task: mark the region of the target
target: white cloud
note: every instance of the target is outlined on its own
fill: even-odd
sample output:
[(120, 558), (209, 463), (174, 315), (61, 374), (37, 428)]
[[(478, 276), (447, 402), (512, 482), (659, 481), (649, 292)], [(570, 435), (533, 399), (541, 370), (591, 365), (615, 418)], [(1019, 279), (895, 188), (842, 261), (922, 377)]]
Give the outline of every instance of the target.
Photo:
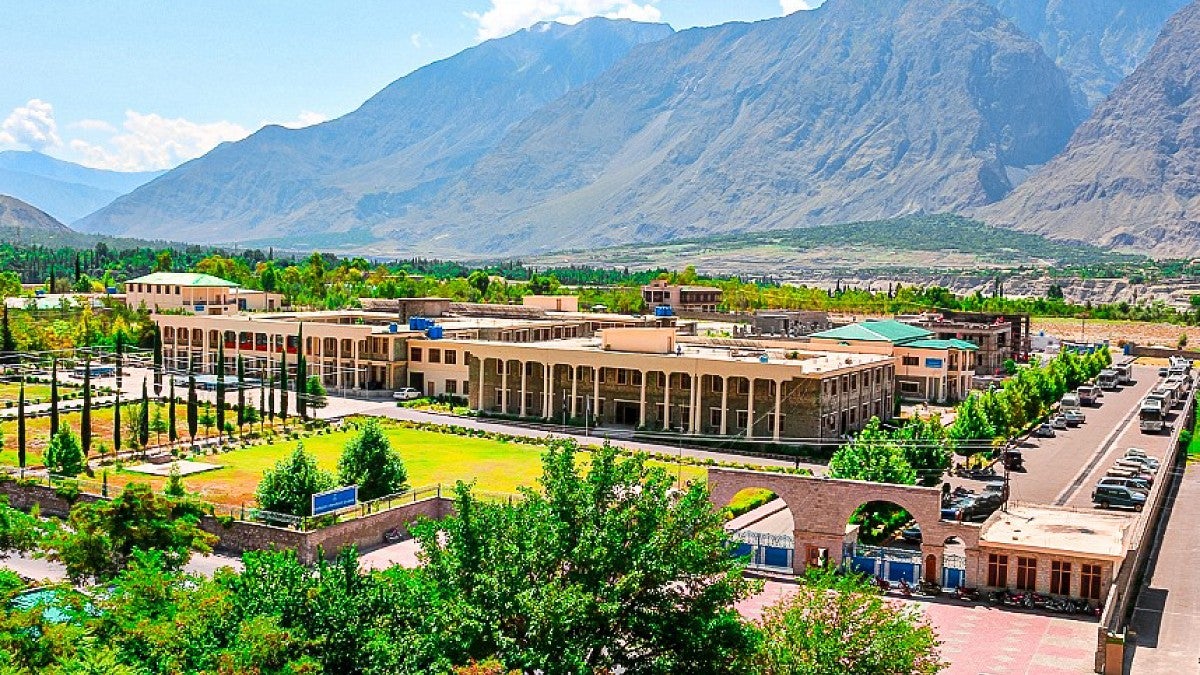
[(815, 9), (823, 4), (824, 0), (780, 0), (780, 5), (784, 15), (788, 15), (797, 11), (805, 11)]
[(85, 164), (99, 168), (127, 171), (137, 171), (167, 169), (206, 153), (221, 142), (239, 140), (251, 132), (240, 125), (226, 121), (199, 123), (182, 118), (167, 118), (154, 113), (144, 114), (129, 109), (119, 132), (101, 144), (75, 139), (70, 142), (70, 147)]
[(410, 41), (413, 47), (419, 49), (424, 46), (424, 41), (422, 35), (418, 32), (410, 35)]
[[(295, 129), (311, 126), (328, 120), (327, 116), (321, 113), (304, 110), (299, 113), (296, 119), (282, 122), (274, 123), (284, 127)], [(269, 123), (264, 121), (264, 125)]]
[(39, 99), (32, 99), (24, 106), (15, 108), (0, 125), (0, 145), (12, 146), (17, 145), (40, 151), (50, 148), (61, 146), (62, 142), (57, 132), (57, 125), (51, 104)]
[(491, 7), (483, 13), (467, 12), (467, 17), (479, 23), (477, 38), (483, 40), (500, 37), (542, 21), (554, 21), (571, 24), (592, 16), (630, 19), (639, 21), (656, 22), (661, 20), (661, 11), (654, 5), (658, 0), (647, 0), (643, 3), (636, 0), (491, 0)]
[(97, 119), (84, 119), (68, 124), (68, 128), (81, 130), (107, 133), (112, 134), (117, 132), (116, 127), (106, 121)]

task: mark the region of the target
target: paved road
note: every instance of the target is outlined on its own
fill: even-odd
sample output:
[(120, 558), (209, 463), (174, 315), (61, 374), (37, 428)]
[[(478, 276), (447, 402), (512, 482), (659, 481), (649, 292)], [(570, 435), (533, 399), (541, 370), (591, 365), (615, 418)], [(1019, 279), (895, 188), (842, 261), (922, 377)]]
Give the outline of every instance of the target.
[[(1135, 365), (1134, 373), (1135, 383), (1114, 391), (1105, 391), (1099, 407), (1084, 409), (1088, 421), (1080, 426), (1059, 432), (1056, 437), (1046, 439), (1030, 438), (1023, 448), (1026, 472), (1010, 474), (1011, 496), (1013, 500), (1043, 504), (1065, 504), (1084, 491), (1083, 499), (1089, 506), (1091, 483), (1086, 482), (1093, 469), (1106, 469), (1099, 458), (1104, 453), (1115, 452), (1118, 447), (1123, 454), (1126, 446), (1120, 444), (1129, 440), (1130, 428), (1134, 436), (1138, 436), (1136, 407), (1158, 381), (1156, 368)], [(1144, 441), (1148, 439), (1160, 439), (1165, 446), (1167, 435), (1150, 436), (1128, 444), (1151, 449)]]
[(1196, 537), (1196, 525), (1200, 520), (1200, 465), (1194, 464), (1187, 467), (1180, 479), (1177, 493), (1168, 497), (1165, 513), (1167, 521), (1157, 552), (1151, 558), (1147, 573), (1146, 587), (1140, 591), (1130, 627), (1138, 633), (1135, 647), (1130, 673), (1200, 673), (1200, 585), (1196, 578), (1196, 563), (1200, 558), (1200, 537)]

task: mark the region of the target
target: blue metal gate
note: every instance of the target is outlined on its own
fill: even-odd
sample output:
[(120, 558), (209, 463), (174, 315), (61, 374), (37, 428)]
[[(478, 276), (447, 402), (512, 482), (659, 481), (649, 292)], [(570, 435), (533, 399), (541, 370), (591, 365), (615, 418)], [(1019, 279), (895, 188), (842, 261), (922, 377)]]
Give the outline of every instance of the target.
[(843, 559), (853, 571), (869, 575), (881, 577), (891, 582), (898, 582), (902, 580), (910, 584), (916, 584), (921, 577), (922, 564), (920, 552), (908, 549), (890, 548), (852, 544), (848, 544), (843, 549)]
[(966, 562), (965, 557), (954, 554), (947, 554), (943, 556), (943, 581), (942, 583), (944, 588), (955, 589), (964, 585), (965, 581), (965, 568)]
[(734, 555), (740, 557), (748, 557), (747, 568), (791, 572), (794, 568), (794, 537), (790, 535), (765, 533), (749, 531), (739, 531), (730, 534), (736, 544)]

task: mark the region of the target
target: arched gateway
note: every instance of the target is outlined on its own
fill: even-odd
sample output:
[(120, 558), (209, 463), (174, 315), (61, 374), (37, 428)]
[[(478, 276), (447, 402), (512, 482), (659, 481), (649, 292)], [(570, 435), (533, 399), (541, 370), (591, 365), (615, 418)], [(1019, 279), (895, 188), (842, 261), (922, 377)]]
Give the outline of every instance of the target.
[[(763, 488), (775, 493), (790, 510), (794, 521), (795, 554), (793, 558), (793, 569), (799, 575), (806, 567), (826, 560), (835, 565), (841, 564), (847, 523), (855, 511), (864, 504), (875, 501), (889, 502), (904, 508), (920, 526), (922, 534), (921, 555), (928, 572), (931, 561), (940, 567), (944, 558), (945, 542), (954, 536), (963, 542), (968, 560), (978, 556), (979, 525), (941, 520), (941, 492), (938, 488), (822, 478), (779, 473), (710, 467), (707, 471), (711, 502), (718, 507), (728, 504), (739, 491), (749, 488)], [(968, 575), (965, 585), (976, 585)], [(976, 566), (967, 564), (968, 571)]]

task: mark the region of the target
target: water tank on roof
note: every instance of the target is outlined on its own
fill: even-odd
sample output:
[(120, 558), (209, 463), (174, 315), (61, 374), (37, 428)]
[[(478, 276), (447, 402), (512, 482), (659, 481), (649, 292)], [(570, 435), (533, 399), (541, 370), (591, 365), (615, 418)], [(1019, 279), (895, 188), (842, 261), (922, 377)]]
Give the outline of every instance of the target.
[(388, 332), (391, 333), (397, 333), (398, 331), (398, 324), (393, 322), (388, 325)]
[(426, 331), (427, 337), (431, 339), (442, 339), (444, 330), (442, 326), (430, 325)]
[(35, 296), (40, 297), (44, 296), (47, 292), (45, 290), (39, 289), (40, 290), (35, 290)]
[(672, 307), (668, 305), (660, 305), (655, 307), (654, 312), (655, 316), (660, 317), (669, 317), (674, 316), (674, 312)]

